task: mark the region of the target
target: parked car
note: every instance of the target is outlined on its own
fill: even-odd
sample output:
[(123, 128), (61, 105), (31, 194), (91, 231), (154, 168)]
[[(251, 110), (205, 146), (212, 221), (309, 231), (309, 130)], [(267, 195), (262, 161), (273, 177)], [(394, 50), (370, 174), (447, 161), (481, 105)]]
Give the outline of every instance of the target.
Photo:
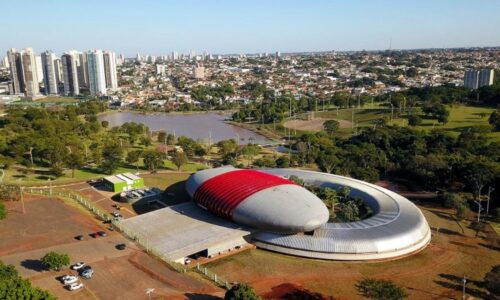
[(71, 291), (77, 290), (82, 288), (85, 286), (81, 283), (75, 283), (77, 282), (73, 283), (69, 285), (67, 285), (67, 288)]
[(97, 234), (102, 237), (106, 237), (107, 235), (108, 234), (104, 231), (98, 231)]
[(115, 211), (112, 213), (113, 217), (117, 218), (118, 217), (122, 217), (122, 215), (117, 211)]
[(121, 250), (125, 250), (126, 246), (124, 243), (120, 243), (122, 244), (118, 244), (114, 247), (116, 247), (116, 249)]
[(187, 258), (186, 258), (184, 262), (186, 266), (187, 265), (191, 263), (191, 259)]
[(66, 280), (70, 280), (68, 279), (75, 277), (73, 278), (77, 278), (76, 276), (72, 275), (65, 275), (61, 277), (58, 279), (62, 282), (65, 282)]
[(93, 276), (94, 272), (92, 269), (85, 269), (87, 270), (83, 270), (80, 274), (80, 276), (85, 277), (83, 278), (89, 279)]
[(84, 267), (85, 265), (85, 263), (83, 262), (79, 262), (77, 263), (76, 263), (72, 265), (71, 264), (71, 269), (76, 270), (78, 270)]
[(79, 235), (74, 238), (81, 241), (82, 240), (84, 240), (84, 236), (83, 235)]
[(75, 283), (79, 280), (78, 279), (76, 276), (71, 276), (67, 277), (67, 278), (63, 280), (63, 284), (67, 285)]
[(97, 238), (98, 236), (98, 234), (94, 232), (90, 233), (89, 236), (91, 236), (93, 238)]

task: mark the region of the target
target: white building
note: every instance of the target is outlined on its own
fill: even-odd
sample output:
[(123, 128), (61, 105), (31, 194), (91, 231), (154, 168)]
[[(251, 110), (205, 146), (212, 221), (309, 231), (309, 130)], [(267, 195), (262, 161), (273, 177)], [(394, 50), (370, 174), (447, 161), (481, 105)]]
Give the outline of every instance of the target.
[(17, 52), (15, 48), (13, 48), (7, 51), (7, 58), (9, 62), (11, 79), (12, 82), (10, 86), (10, 94), (13, 95), (24, 93), (25, 89), (24, 78), (21, 53)]
[(164, 65), (157, 64), (156, 67), (156, 74), (158, 75), (165, 76), (167, 68), (167, 67), (168, 66)]
[(58, 81), (56, 76), (56, 72), (55, 65), (56, 55), (50, 51), (46, 51), (41, 54), (42, 66), (44, 86), (44, 90), (46, 95), (58, 95)]
[(479, 78), (479, 71), (475, 70), (467, 70), (465, 71), (464, 80), (464, 87), (471, 89), (476, 89), (478, 88)]
[(79, 53), (75, 51), (70, 51), (63, 54), (61, 58), (63, 78), (64, 84), (64, 94), (74, 96), (79, 95), (78, 67), (78, 61)]
[(479, 72), (478, 87), (488, 86), (493, 85), (494, 75), (494, 70), (492, 69), (483, 69)]
[(193, 77), (196, 79), (204, 79), (205, 77), (205, 68), (199, 65), (195, 65), (197, 66), (193, 67)]
[(105, 76), (104, 61), (103, 52), (100, 50), (92, 50), (87, 53), (87, 58), (89, 78), (89, 82), (90, 94), (94, 96), (106, 95), (106, 81)]
[(39, 83), (43, 82), (43, 69), (41, 57), (40, 55), (36, 55), (35, 58), (37, 73), (37, 78), (39, 81)]
[(105, 78), (106, 88), (113, 90), (116, 90), (118, 87), (117, 75), (116, 64), (116, 56), (114, 52), (108, 51), (103, 51), (104, 66)]
[(79, 54), (78, 79), (79, 87), (84, 89), (88, 89), (89, 87), (88, 65), (87, 58), (87, 53), (83, 52)]

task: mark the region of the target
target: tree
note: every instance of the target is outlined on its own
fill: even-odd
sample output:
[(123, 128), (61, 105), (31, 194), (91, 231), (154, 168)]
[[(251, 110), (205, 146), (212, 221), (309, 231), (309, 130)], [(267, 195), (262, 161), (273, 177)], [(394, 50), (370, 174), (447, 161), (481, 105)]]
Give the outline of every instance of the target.
[(138, 169), (138, 163), (140, 158), (142, 154), (142, 150), (132, 150), (127, 153), (126, 162), (131, 164), (135, 164), (137, 171)]
[(120, 166), (122, 162), (123, 150), (118, 143), (109, 143), (103, 148), (102, 153), (102, 158), (103, 160), (101, 164), (101, 168), (103, 172), (107, 174), (112, 174)]
[(7, 210), (4, 203), (0, 202), (0, 220), (5, 219), (7, 216)]
[(82, 167), (84, 163), (84, 159), (83, 155), (80, 151), (76, 150), (74, 150), (67, 156), (66, 160), (66, 164), (72, 171), (72, 176), (74, 179), (74, 175), (75, 169), (80, 168)]
[(291, 175), (288, 179), (296, 184), (301, 186), (305, 186), (305, 183), (303, 179), (295, 175)]
[(56, 300), (57, 298), (53, 295), (46, 291), (32, 286), (30, 281), (19, 276), (16, 270), (13, 265), (6, 265), (0, 261), (0, 299), (23, 299), (46, 300)]
[(361, 294), (365, 297), (370, 299), (381, 300), (399, 300), (403, 299), (407, 297), (405, 290), (397, 285), (391, 281), (387, 280), (367, 279), (363, 279), (356, 284), (356, 287)]
[(316, 160), (316, 163), (321, 170), (322, 171), (327, 173), (331, 173), (340, 161), (338, 157), (334, 154), (338, 151), (332, 147), (331, 147), (326, 150), (321, 152), (320, 153)]
[(341, 211), (338, 214), (338, 218), (343, 221), (346, 222), (351, 222), (358, 221), (360, 218), (359, 213), (359, 209), (355, 202), (351, 200), (350, 200), (345, 203), (343, 203), (341, 207), (342, 207)]
[(145, 147), (147, 147), (151, 146), (152, 142), (151, 138), (147, 136), (143, 136), (142, 138), (141, 136), (141, 144)]
[(187, 155), (183, 152), (177, 151), (172, 159), (172, 161), (177, 168), (179, 171), (181, 167), (181, 166), (187, 163), (188, 161)]
[(276, 166), (279, 168), (289, 168), (290, 166), (290, 159), (286, 156), (282, 156), (277, 159), (276, 160)]
[(174, 135), (170, 133), (167, 136), (167, 145), (174, 145), (176, 143), (176, 139)]
[(247, 157), (247, 159), (251, 162), (249, 163), (253, 163), (253, 157), (257, 155), (260, 151), (259, 146), (258, 146), (254, 144), (249, 144), (245, 146), (244, 146), (241, 151), (242, 154)]
[(165, 131), (161, 131), (158, 133), (157, 140), (160, 143), (165, 143), (166, 145), (167, 141), (167, 135)]
[(104, 128), (108, 128), (109, 124), (109, 122), (105, 120), (101, 121), (101, 126)]
[(330, 135), (334, 135), (333, 134), (338, 131), (340, 124), (338, 121), (334, 120), (328, 120), (323, 123), (324, 130)]
[(142, 155), (145, 167), (151, 172), (156, 172), (157, 168), (163, 165), (163, 155), (160, 153), (156, 151), (152, 150), (148, 150), (142, 153)]
[(64, 254), (58, 253), (51, 251), (42, 257), (41, 262), (44, 266), (50, 270), (52, 270), (59, 271), (62, 267), (67, 266), (70, 264), (70, 259), (68, 254)]
[(480, 199), (481, 192), (485, 185), (492, 181), (496, 177), (498, 176), (499, 168), (498, 164), (484, 157), (480, 156), (481, 157), (472, 158), (464, 162), (461, 167), (461, 173), (465, 183), (471, 187), (474, 193), (474, 199)]
[(456, 207), (456, 211), (455, 216), (458, 221), (460, 221), (464, 219), (468, 216), (469, 212), (469, 209), (467, 205), (465, 204), (461, 204), (457, 206)]
[(236, 285), (235, 285), (230, 289), (226, 292), (224, 299), (225, 300), (260, 300), (261, 298), (255, 292), (251, 286), (245, 283), (240, 283)]
[(495, 131), (500, 131), (500, 111), (496, 110), (498, 111), (493, 111), (488, 120), (489, 122), (493, 127)]
[(485, 275), (484, 280), (485, 287), (491, 295), (498, 297), (500, 296), (500, 265), (496, 265)]
[(334, 188), (325, 187), (321, 189), (320, 193), (320, 197), (327, 205), (331, 207), (331, 212), (330, 214), (334, 219), (335, 215), (335, 208), (339, 203), (338, 199), (337, 192)]
[(421, 124), (422, 122), (422, 118), (420, 116), (413, 114), (408, 117), (408, 125), (413, 126), (417, 126)]

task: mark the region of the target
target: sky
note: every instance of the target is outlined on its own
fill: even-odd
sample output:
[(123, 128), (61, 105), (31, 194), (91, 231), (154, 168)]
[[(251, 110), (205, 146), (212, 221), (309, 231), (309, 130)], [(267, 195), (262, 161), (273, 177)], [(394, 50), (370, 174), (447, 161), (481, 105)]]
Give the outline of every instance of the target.
[(182, 53), (207, 51), (216, 54), (230, 54), (268, 52), (286, 52), (405, 49), (486, 46), (500, 46), (500, 0), (494, 0), (253, 0), (59, 0), (2, 0), (0, 22), (0, 49), (3, 53), (10, 48), (23, 48), (31, 46), (39, 53), (46, 50), (52, 50), (58, 53), (69, 50), (109, 49), (130, 57), (137, 53), (157, 55), (165, 55), (175, 51)]

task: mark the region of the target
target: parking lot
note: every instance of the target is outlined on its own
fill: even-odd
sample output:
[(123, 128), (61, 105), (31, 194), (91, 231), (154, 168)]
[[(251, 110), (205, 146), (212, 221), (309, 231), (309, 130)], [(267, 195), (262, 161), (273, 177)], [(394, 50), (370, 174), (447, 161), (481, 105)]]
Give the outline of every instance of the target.
[[(60, 299), (145, 299), (145, 288), (155, 288), (152, 299), (187, 299), (189, 294), (191, 299), (210, 299), (211, 295), (223, 295), (222, 291), (209, 284), (187, 275), (174, 272), (161, 262), (147, 255), (132, 242), (116, 232), (107, 230), (105, 225), (75, 203), (52, 198), (31, 196), (24, 199), (25, 213), (23, 213), (21, 203), (17, 202), (8, 202), (9, 216), (0, 223), (0, 235), (2, 239), (0, 246), (0, 259), (7, 264), (13, 264), (22, 276), (30, 279), (34, 285), (49, 290)], [(78, 279), (84, 284), (84, 288), (74, 291), (67, 290), (57, 278), (63, 275), (78, 273), (67, 268), (58, 272), (45, 270), (39, 260), (50, 251), (69, 254), (72, 264), (81, 261), (92, 266), (94, 273), (91, 279)], [(108, 236), (92, 238), (89, 234), (103, 230)], [(116, 245), (122, 243), (126, 244), (125, 250), (117, 250)], [(75, 239), (76, 235), (83, 235), (83, 241)]]

